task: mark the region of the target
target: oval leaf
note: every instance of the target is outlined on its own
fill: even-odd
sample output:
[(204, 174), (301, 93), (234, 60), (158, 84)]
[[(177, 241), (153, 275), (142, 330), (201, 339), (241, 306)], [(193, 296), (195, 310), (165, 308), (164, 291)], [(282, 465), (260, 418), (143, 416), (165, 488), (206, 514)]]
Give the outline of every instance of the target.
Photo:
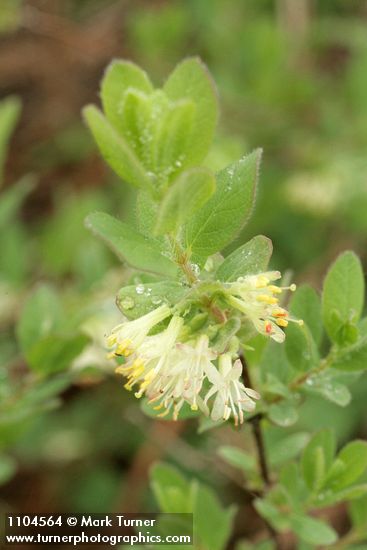
[(344, 344), (343, 331), (343, 327), (350, 324), (356, 324), (361, 316), (364, 302), (364, 278), (361, 263), (358, 257), (352, 251), (347, 251), (338, 257), (328, 272), (325, 279), (322, 298), (322, 308), (324, 324), (330, 338), (334, 342), (338, 344)]
[(205, 65), (197, 58), (188, 58), (179, 64), (174, 70), (168, 78), (163, 88), (163, 90), (169, 98), (176, 101), (180, 99), (191, 99), (197, 107), (192, 129), (191, 136), (190, 151), (188, 151), (185, 161), (185, 165), (193, 165), (201, 163), (207, 154), (213, 138), (218, 116), (218, 106), (215, 85)]
[(190, 169), (184, 172), (180, 175), (169, 189), (162, 202), (157, 212), (157, 220), (155, 230), (156, 235), (175, 231), (189, 219), (211, 196), (215, 190), (215, 176), (207, 169), (203, 167)]
[(116, 173), (120, 177), (125, 181), (139, 188), (151, 189), (152, 181), (133, 151), (122, 137), (103, 115), (99, 109), (92, 105), (83, 108), (83, 115), (88, 125), (104, 159)]
[(259, 149), (237, 162), (232, 164), (217, 174), (216, 181), (216, 191), (210, 199), (193, 217), (186, 227), (186, 245), (188, 250), (197, 262), (203, 264), (208, 256), (223, 249), (237, 234), (243, 226), (248, 218), (253, 207), (259, 167), (262, 151)]
[(265, 271), (267, 268), (272, 254), (273, 248), (271, 240), (262, 235), (255, 237), (237, 249), (229, 255), (219, 267), (216, 274), (217, 278), (221, 281), (227, 282), (234, 281), (239, 277), (243, 277), (247, 275), (256, 274)]
[(177, 272), (177, 268), (174, 263), (160, 253), (159, 245), (156, 242), (141, 234), (129, 225), (122, 222), (105, 213), (100, 212), (96, 212), (89, 215), (86, 219), (85, 223), (87, 228), (104, 241), (120, 258), (124, 260), (133, 267), (143, 270), (165, 275), (174, 278)]

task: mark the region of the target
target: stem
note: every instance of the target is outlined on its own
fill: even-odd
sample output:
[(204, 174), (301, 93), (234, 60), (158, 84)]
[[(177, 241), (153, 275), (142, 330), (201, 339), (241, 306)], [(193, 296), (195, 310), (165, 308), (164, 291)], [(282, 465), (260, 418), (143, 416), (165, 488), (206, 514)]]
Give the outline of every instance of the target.
[[(270, 478), (268, 464), (267, 464), (265, 448), (262, 430), (261, 427), (261, 423), (262, 415), (256, 415), (251, 419), (251, 424), (256, 446), (257, 450), (258, 458), (260, 469), (261, 476), (266, 488), (270, 485)], [(253, 388), (248, 367), (247, 363), (243, 354), (241, 354), (240, 358), (243, 368), (242, 376), (246, 387)]]
[(186, 254), (177, 240), (173, 235), (169, 235), (168, 237), (172, 246), (175, 259), (177, 263), (184, 273), (190, 285), (194, 285), (198, 280), (189, 262)]
[[(260, 414), (254, 416), (250, 421), (253, 433), (255, 444), (257, 451), (258, 461), (262, 480), (263, 480), (265, 492), (271, 487), (271, 482), (269, 468), (267, 462), (264, 441), (261, 423), (263, 416)], [(240, 358), (243, 368), (242, 375), (245, 386), (251, 388), (253, 387), (247, 363), (243, 354), (241, 354)], [(275, 545), (276, 550), (282, 550), (282, 545), (278, 534), (271, 524), (267, 522), (264, 518), (262, 518)]]
[(263, 435), (261, 427), (261, 419), (262, 417), (258, 415), (252, 418), (251, 424), (256, 445), (257, 450), (261, 476), (266, 487), (270, 485), (270, 478), (268, 465), (267, 463), (265, 449)]

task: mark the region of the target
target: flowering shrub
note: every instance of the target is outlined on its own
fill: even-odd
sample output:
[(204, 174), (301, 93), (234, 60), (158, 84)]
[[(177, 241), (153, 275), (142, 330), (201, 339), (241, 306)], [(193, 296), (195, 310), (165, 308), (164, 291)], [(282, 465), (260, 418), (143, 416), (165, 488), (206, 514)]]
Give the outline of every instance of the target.
[[(367, 534), (358, 519), (366, 500), (367, 484), (360, 482), (367, 466), (367, 444), (361, 440), (350, 443), (335, 456), (335, 438), (330, 430), (317, 431), (312, 438), (295, 433), (285, 439), (282, 459), (271, 472), (262, 434), (268, 423), (288, 429), (298, 421), (300, 407), (308, 395), (318, 394), (344, 408), (352, 399), (348, 386), (367, 366), (366, 319), (361, 319), (364, 302), (364, 280), (361, 264), (353, 252), (345, 252), (334, 263), (326, 276), (321, 302), (317, 292), (310, 287), (281, 282), (281, 273), (267, 268), (272, 254), (272, 242), (261, 234), (228, 254), (220, 253), (231, 245), (249, 218), (255, 201), (261, 150), (253, 152), (214, 174), (205, 164), (217, 120), (217, 97), (211, 77), (199, 59), (187, 59), (177, 66), (161, 89), (155, 90), (146, 73), (132, 63), (116, 60), (108, 67), (100, 87), (103, 112), (94, 106), (85, 107), (84, 117), (105, 160), (118, 175), (136, 189), (136, 220), (128, 224), (98, 211), (87, 216), (86, 226), (139, 274), (139, 283), (122, 287), (116, 298), (123, 317), (107, 338), (108, 356), (117, 363), (116, 371), (125, 377), (125, 388), (144, 400), (144, 410), (151, 415), (172, 419), (210, 416), (206, 430), (230, 419), (236, 427), (247, 419), (253, 428), (259, 466), (242, 451), (230, 446), (219, 449), (223, 459), (246, 472), (256, 508), (267, 524), (271, 539), (255, 548), (282, 548), (278, 533), (293, 531), (303, 549), (321, 546), (347, 548), (350, 540), (357, 542)], [(174, 511), (168, 488), (173, 488), (188, 510), (198, 505), (186, 481), (164, 465), (153, 476), (155, 490), (163, 511)], [(308, 513), (341, 501), (352, 501), (353, 527), (346, 537), (337, 542), (337, 532), (322, 520)], [(223, 514), (215, 527), (229, 533), (232, 514)], [(225, 541), (210, 544), (198, 526), (202, 548), (224, 548)], [(288, 307), (285, 303), (289, 290), (293, 295)], [(295, 460), (302, 451), (301, 461)]]
[[(117, 301), (123, 313), (134, 320), (126, 321), (114, 329), (108, 341), (112, 357), (124, 357), (126, 362), (116, 370), (127, 377), (126, 389), (136, 389), (136, 397), (146, 396), (163, 417), (171, 413), (176, 420), (185, 402), (195, 411), (199, 408), (215, 420), (234, 418), (235, 425), (244, 421), (243, 411), (253, 411), (258, 392), (243, 385), (241, 361), (237, 359), (246, 340), (237, 337), (244, 324), (278, 342), (284, 342), (285, 335), (282, 329), (292, 320), (302, 326), (302, 321), (293, 319), (279, 303), (279, 295), (285, 290), (295, 290), (295, 285), (282, 287), (272, 284), (282, 276), (278, 271), (266, 271), (271, 252), (269, 239), (259, 236), (235, 251), (225, 260), (219, 254), (220, 249), (231, 242), (247, 219), (254, 201), (261, 151), (256, 151), (225, 169), (216, 177), (207, 168), (195, 165), (207, 154), (217, 116), (215, 88), (204, 66), (197, 59), (188, 59), (178, 66), (161, 90), (154, 90), (146, 74), (131, 63), (115, 62), (109, 67), (102, 83), (101, 94), (106, 118), (93, 105), (85, 108), (85, 117), (106, 159), (114, 169), (132, 184), (138, 187), (139, 231), (98, 212), (90, 215), (86, 223), (134, 266), (140, 263), (145, 270), (170, 275), (167, 286), (173, 294), (171, 299), (165, 295), (165, 282), (154, 279), (151, 285), (122, 290)], [(139, 259), (133, 241), (141, 243)], [(137, 303), (150, 313), (142, 315)]]

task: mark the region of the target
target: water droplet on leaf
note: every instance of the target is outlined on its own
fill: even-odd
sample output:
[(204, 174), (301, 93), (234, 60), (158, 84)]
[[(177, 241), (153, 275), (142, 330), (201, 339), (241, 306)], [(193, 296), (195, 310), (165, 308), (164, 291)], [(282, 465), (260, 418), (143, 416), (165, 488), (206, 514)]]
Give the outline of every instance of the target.
[(126, 296), (121, 302), (121, 307), (126, 310), (132, 309), (135, 305), (135, 303), (133, 299), (129, 296)]

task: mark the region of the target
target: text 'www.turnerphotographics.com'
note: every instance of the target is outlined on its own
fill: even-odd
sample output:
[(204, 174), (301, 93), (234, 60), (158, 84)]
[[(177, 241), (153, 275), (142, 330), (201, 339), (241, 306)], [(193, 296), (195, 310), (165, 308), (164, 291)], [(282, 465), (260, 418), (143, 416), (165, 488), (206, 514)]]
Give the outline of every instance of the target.
[(25, 514), (21, 515), (9, 514), (5, 516), (5, 527), (3, 541), (6, 545), (41, 545), (66, 544), (75, 546), (92, 544), (97, 545), (128, 545), (132, 546), (140, 544), (179, 545), (193, 545), (193, 514), (143, 514), (121, 513), (119, 514), (75, 514), (43, 515)]

